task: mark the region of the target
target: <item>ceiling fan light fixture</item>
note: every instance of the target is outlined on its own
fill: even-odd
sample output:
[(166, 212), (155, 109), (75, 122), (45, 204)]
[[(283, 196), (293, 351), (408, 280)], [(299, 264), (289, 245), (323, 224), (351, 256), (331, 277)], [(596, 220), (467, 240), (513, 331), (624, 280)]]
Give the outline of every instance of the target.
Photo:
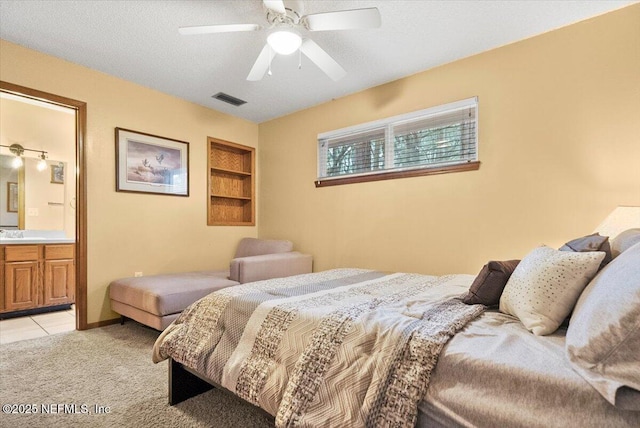
[(302, 42), (302, 38), (298, 33), (291, 29), (284, 30), (277, 30), (271, 33), (267, 38), (267, 42), (272, 49), (277, 53), (283, 55), (290, 55), (300, 48)]

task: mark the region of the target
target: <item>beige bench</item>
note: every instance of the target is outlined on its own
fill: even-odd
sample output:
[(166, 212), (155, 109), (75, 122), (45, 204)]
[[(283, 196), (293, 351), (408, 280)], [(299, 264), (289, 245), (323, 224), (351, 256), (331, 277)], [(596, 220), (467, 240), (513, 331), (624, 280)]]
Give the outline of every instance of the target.
[(233, 260), (228, 271), (215, 271), (193, 272), (125, 278), (113, 281), (109, 286), (109, 294), (112, 310), (127, 318), (132, 319), (158, 330), (163, 330), (190, 304), (214, 291), (238, 284), (312, 272), (312, 256), (292, 251), (293, 245), (290, 241), (244, 238), (240, 242)]

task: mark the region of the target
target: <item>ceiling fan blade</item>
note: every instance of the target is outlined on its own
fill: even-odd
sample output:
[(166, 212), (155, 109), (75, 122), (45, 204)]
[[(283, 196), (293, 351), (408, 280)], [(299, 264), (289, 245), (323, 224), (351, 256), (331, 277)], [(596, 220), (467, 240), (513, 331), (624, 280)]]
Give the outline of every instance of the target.
[(285, 6), (283, 0), (263, 0), (263, 3), (266, 8), (282, 14), (286, 14)]
[(253, 66), (248, 76), (247, 75), (247, 80), (252, 81), (258, 81), (262, 79), (269, 68), (271, 62), (273, 57), (268, 44), (263, 48)]
[(328, 54), (318, 45), (310, 39), (305, 39), (299, 49), (326, 74), (333, 80), (336, 81), (340, 79), (346, 75), (346, 71)]
[(377, 8), (368, 8), (347, 10), (331, 12), (312, 14), (302, 17), (301, 21), (309, 31), (345, 30), (352, 29), (361, 29), (376, 28), (381, 26), (381, 17)]
[(178, 31), (180, 34), (185, 35), (207, 34), (214, 33), (234, 32), (251, 31), (255, 31), (261, 29), (261, 26), (256, 24), (227, 24), (225, 25), (210, 25), (198, 26), (180, 27)]

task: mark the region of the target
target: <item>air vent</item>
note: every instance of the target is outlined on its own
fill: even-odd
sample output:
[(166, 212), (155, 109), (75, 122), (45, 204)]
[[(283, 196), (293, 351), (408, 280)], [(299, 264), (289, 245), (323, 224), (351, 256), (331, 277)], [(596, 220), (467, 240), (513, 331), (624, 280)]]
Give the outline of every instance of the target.
[(212, 98), (231, 104), (235, 106), (239, 106), (246, 103), (246, 101), (237, 98), (222, 92), (220, 92), (212, 96)]

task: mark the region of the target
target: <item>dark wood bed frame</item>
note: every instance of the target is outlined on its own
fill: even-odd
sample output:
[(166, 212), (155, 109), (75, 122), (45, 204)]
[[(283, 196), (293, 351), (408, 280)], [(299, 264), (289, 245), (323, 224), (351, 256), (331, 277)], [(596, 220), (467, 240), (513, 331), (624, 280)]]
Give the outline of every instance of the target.
[(172, 406), (203, 393), (215, 387), (222, 388), (211, 381), (200, 376), (190, 369), (177, 362), (173, 358), (169, 358), (168, 363), (168, 386), (169, 404)]
[(275, 422), (274, 416), (270, 414), (263, 409), (239, 397), (224, 387), (209, 379), (200, 375), (191, 369), (174, 360), (173, 358), (168, 358), (168, 397), (169, 405), (173, 406), (198, 395), (215, 388), (225, 392), (246, 403), (257, 409), (271, 420)]

